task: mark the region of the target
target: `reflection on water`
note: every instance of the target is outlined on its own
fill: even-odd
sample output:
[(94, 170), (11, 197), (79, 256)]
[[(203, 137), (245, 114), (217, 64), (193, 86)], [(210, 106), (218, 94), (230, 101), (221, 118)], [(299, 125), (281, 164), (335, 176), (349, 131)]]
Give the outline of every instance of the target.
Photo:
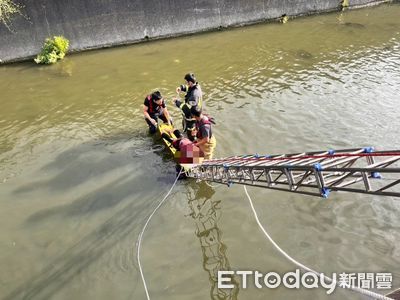
[(239, 288), (238, 283), (232, 275), (231, 282), (234, 286), (232, 289), (218, 289), (218, 271), (224, 271), (231, 270), (227, 256), (227, 246), (221, 240), (221, 231), (218, 227), (217, 223), (221, 213), (219, 205), (221, 200), (211, 199), (215, 192), (212, 187), (206, 182), (197, 182), (192, 181), (186, 193), (190, 210), (190, 215), (196, 223), (196, 235), (199, 239), (203, 256), (203, 269), (208, 272), (211, 285), (210, 294), (212, 300), (236, 300), (239, 292)]

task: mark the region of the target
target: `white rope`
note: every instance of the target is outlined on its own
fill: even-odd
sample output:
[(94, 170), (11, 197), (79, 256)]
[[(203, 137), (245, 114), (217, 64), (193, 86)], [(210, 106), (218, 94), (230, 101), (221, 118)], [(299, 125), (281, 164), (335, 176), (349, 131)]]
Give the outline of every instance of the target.
[[(256, 221), (261, 229), (265, 235), (277, 250), (290, 261), (304, 270), (311, 272), (319, 276), (323, 276), (327, 282), (334, 282), (339, 287), (340, 287), (339, 283), (335, 281), (331, 278), (312, 269), (302, 264), (294, 259), (290, 256), (282, 249), (279, 246), (271, 237), (265, 229), (261, 223), (259, 219), (251, 198), (247, 190), (246, 186), (244, 186), (244, 189), (255, 217)], [(350, 289), (361, 294), (368, 296), (372, 298), (386, 300), (393, 300), (393, 299), (380, 294), (375, 293), (364, 289), (353, 286), (351, 286)]]
[(149, 216), (139, 235), (137, 245), (137, 258), (140, 272), (146, 294), (148, 300), (150, 300), (150, 298), (145, 279), (140, 261), (140, 251), (142, 238), (145, 231), (152, 217), (165, 201), (171, 193), (177, 182), (182, 172), (182, 167), (176, 178), (173, 184), (168, 192), (165, 196), (159, 203), (157, 206)]

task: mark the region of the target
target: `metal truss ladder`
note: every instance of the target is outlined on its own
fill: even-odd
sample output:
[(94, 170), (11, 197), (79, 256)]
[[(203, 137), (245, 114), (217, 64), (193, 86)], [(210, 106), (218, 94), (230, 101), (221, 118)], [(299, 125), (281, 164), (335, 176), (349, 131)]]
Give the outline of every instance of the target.
[(357, 149), (333, 150), (268, 156), (254, 155), (237, 156), (203, 161), (203, 164), (193, 167), (187, 176), (199, 179), (228, 185), (235, 184), (240, 184), (309, 195), (327, 197), (331, 191), (340, 191), (388, 196), (400, 197), (400, 150), (386, 151), (376, 151), (371, 147)]

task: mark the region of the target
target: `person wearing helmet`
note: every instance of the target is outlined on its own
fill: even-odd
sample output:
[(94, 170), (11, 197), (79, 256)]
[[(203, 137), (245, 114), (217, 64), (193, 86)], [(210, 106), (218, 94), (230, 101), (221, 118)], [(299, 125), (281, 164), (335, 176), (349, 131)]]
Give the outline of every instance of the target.
[(186, 92), (183, 102), (178, 99), (174, 99), (176, 106), (182, 110), (183, 116), (183, 129), (187, 132), (189, 137), (193, 136), (188, 132), (194, 127), (195, 121), (191, 116), (191, 112), (190, 111), (191, 107), (202, 107), (202, 91), (200, 86), (196, 79), (195, 75), (193, 73), (189, 73), (184, 76), (184, 80), (186, 81), (186, 85), (180, 85), (176, 90), (179, 96), (179, 92)]
[(149, 127), (149, 131), (152, 135), (156, 132), (157, 128), (158, 118), (160, 118), (165, 123), (172, 124), (170, 116), (166, 106), (165, 101), (159, 91), (156, 91), (149, 95), (145, 98), (143, 108), (143, 113), (146, 121)]
[(212, 119), (202, 113), (202, 110), (198, 107), (191, 107), (191, 113), (193, 117), (196, 121), (195, 126), (193, 130), (193, 134), (195, 134), (197, 138), (196, 142), (193, 144), (200, 148), (204, 155), (204, 159), (212, 159), (213, 155), (216, 145), (216, 139), (212, 132), (211, 124), (214, 123)]

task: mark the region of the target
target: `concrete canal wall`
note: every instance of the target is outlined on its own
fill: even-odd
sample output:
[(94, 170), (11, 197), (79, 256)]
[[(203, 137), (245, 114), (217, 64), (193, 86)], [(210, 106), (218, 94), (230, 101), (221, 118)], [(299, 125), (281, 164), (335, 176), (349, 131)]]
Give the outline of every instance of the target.
[[(12, 0), (24, 6), (22, 12), (27, 18), (18, 15), (13, 19), (10, 32), (4, 25), (0, 23), (0, 61), (5, 62), (20, 60), (32, 57), (40, 51), (45, 38), (57, 35), (63, 35), (70, 40), (70, 50), (76, 51), (139, 42), (145, 40), (179, 35), (250, 23), (259, 22), (278, 18), (283, 15), (295, 16), (340, 10), (342, 1), (338, 0), (196, 0), (192, 1), (182, 0)], [(350, 7), (356, 7), (381, 3), (387, 1), (371, 0), (349, 0)]]

